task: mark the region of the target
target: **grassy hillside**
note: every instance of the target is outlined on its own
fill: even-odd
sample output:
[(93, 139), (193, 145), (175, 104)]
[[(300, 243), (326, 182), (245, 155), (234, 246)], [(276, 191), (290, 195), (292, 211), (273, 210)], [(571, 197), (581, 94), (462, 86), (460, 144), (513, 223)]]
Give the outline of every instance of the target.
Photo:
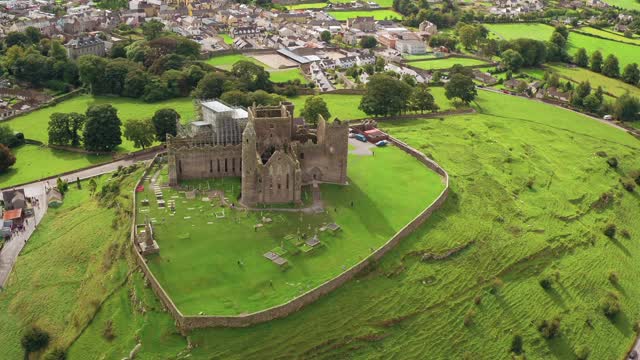
[[(249, 328), (198, 330), (189, 337), (195, 348), (189, 352), (191, 359), (296, 358), (334, 359), (339, 358), (371, 359), (404, 358), (450, 359), (465, 356), (477, 359), (510, 359), (508, 352), (514, 333), (523, 335), (527, 359), (571, 359), (577, 346), (588, 346), (593, 359), (619, 359), (634, 340), (633, 325), (640, 317), (640, 290), (635, 283), (640, 274), (637, 264), (640, 253), (639, 192), (629, 193), (622, 188), (621, 181), (628, 181), (640, 168), (640, 142), (622, 131), (582, 116), (541, 103), (511, 96), (482, 92), (477, 103), (479, 113), (427, 120), (400, 121), (383, 126), (391, 133), (427, 153), (450, 172), (453, 193), (447, 202), (418, 232), (403, 241), (398, 248), (386, 256), (372, 271), (288, 318)], [(70, 351), (70, 359), (123, 358), (112, 349), (131, 349), (133, 336), (141, 336), (143, 344), (139, 359), (184, 358), (183, 340), (174, 334), (166, 314), (135, 316), (130, 313), (127, 297), (116, 291)], [(560, 338), (544, 340), (534, 323), (560, 316)], [(599, 302), (611, 291), (620, 298), (622, 312), (611, 320), (603, 315)], [(0, 319), (9, 339), (0, 345), (2, 352), (15, 344), (19, 327), (14, 326), (15, 318)], [(110, 343), (101, 337), (109, 318), (117, 326), (117, 336)], [(603, 230), (608, 223), (616, 223), (618, 231), (614, 240), (603, 236)], [(20, 294), (25, 298), (35, 295), (42, 286), (25, 285)], [(32, 263), (65, 255), (42, 251)], [(550, 290), (544, 290), (538, 283), (543, 278), (553, 279)], [(617, 169), (610, 168), (605, 161), (612, 156), (620, 161)], [(497, 276), (503, 283), (493, 295), (490, 290)], [(70, 303), (56, 307), (69, 311), (76, 305)], [(130, 288), (140, 287), (139, 279), (132, 278)], [(618, 282), (609, 281), (611, 272), (617, 273)], [(0, 298), (7, 309), (6, 292)], [(158, 309), (149, 300), (148, 309)], [(397, 188), (404, 183), (390, 183)]]
[(636, 97), (640, 96), (640, 88), (626, 83), (620, 80), (607, 77), (598, 73), (593, 72), (589, 70), (581, 68), (569, 68), (560, 64), (549, 66), (552, 70), (558, 73), (562, 77), (570, 79), (576, 82), (589, 81), (592, 88), (596, 88), (600, 85), (607, 92), (608, 92), (615, 96), (621, 96), (628, 92)]

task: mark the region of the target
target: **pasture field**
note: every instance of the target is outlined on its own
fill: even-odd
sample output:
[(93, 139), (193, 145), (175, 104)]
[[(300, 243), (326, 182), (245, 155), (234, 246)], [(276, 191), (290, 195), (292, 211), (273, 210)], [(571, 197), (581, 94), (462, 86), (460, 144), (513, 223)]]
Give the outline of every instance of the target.
[[(398, 148), (390, 147), (375, 149), (375, 156), (349, 155), (349, 186), (321, 185), (322, 196), (327, 212), (319, 214), (305, 214), (270, 211), (239, 211), (220, 207), (219, 199), (203, 202), (200, 195), (196, 200), (188, 201), (176, 191), (171, 189), (163, 190), (165, 199), (175, 199), (176, 215), (169, 215), (168, 208), (157, 208), (153, 189), (145, 183), (145, 192), (137, 195), (138, 204), (144, 199), (151, 199), (149, 207), (140, 206), (139, 218), (148, 217), (157, 222), (154, 229), (155, 238), (162, 249), (158, 256), (149, 257), (150, 268), (181, 311), (186, 314), (234, 315), (253, 312), (281, 304), (340, 274), (379, 247), (434, 200), (445, 186), (438, 175)], [(196, 182), (203, 189), (224, 189), (231, 202), (236, 201), (241, 181), (235, 178), (212, 182)], [(274, 249), (286, 249), (284, 256), (290, 265), (285, 271), (262, 256)], [(300, 245), (316, 233), (323, 244), (309, 253), (300, 252)], [(336, 222), (342, 229), (335, 234), (318, 231), (321, 225)], [(259, 223), (264, 215), (274, 221), (254, 231), (254, 225)], [(403, 183), (404, 187), (393, 187), (392, 183)], [(223, 211), (226, 218), (216, 218)]]
[[(634, 341), (633, 325), (640, 317), (640, 290), (635, 283), (640, 274), (637, 264), (640, 253), (640, 225), (637, 215), (640, 211), (637, 194), (623, 190), (619, 180), (628, 181), (640, 167), (640, 143), (626, 133), (583, 116), (539, 102), (481, 91), (475, 105), (479, 113), (431, 119), (384, 122), (381, 127), (437, 160), (451, 175), (452, 194), (441, 210), (377, 264), (370, 272), (287, 318), (247, 328), (198, 330), (189, 335), (194, 349), (186, 350), (186, 340), (177, 335), (172, 322), (134, 273), (132, 280), (106, 300), (95, 318), (70, 349), (70, 358), (120, 358), (126, 356), (139, 336), (143, 345), (137, 359), (180, 358), (186, 355), (194, 359), (227, 358), (303, 358), (310, 357), (363, 359), (392, 357), (446, 359), (467, 357), (481, 359), (506, 359), (514, 333), (523, 335), (527, 359), (571, 359), (577, 346), (587, 346), (593, 359), (621, 358)], [(53, 330), (74, 326), (64, 320), (83, 306), (74, 299), (53, 302), (51, 293), (67, 295), (67, 282), (58, 280), (57, 274), (70, 267), (96, 266), (109, 257), (106, 252), (92, 253), (96, 248), (67, 236), (74, 226), (60, 218), (60, 226), (47, 230), (50, 247), (68, 239), (70, 245), (60, 254), (32, 240), (20, 258), (11, 285), (0, 297), (5, 309), (21, 309), (0, 317), (4, 338), (0, 350), (11, 358), (20, 357), (19, 338), (25, 326), (34, 319), (43, 328)], [(97, 245), (125, 240), (124, 234), (106, 234), (98, 240), (94, 229), (111, 230), (110, 221), (103, 223), (87, 221), (79, 238), (98, 241)], [(546, 341), (536, 329), (535, 322), (560, 315), (560, 337)], [(621, 313), (611, 319), (604, 316), (598, 303), (609, 292), (615, 292), (621, 301)], [(111, 286), (110, 274), (79, 272), (89, 279)], [(616, 223), (619, 234), (613, 239), (606, 238), (602, 232), (607, 223)], [(87, 283), (83, 283), (85, 298), (100, 299)], [(544, 276), (553, 279), (551, 289), (545, 291), (538, 283)], [(114, 324), (116, 338), (103, 339), (108, 323)], [(615, 156), (619, 161), (618, 169), (610, 169), (605, 160)], [(492, 294), (491, 284), (497, 276), (504, 283)], [(23, 302), (42, 292), (47, 301)], [(407, 185), (394, 179), (383, 186), (400, 187)], [(41, 261), (56, 261), (53, 274)], [(607, 279), (616, 271), (619, 281), (612, 283)], [(611, 193), (612, 201), (600, 200), (604, 193)], [(79, 214), (89, 216), (86, 209), (78, 208)], [(74, 260), (62, 261), (71, 251)]]
[[(24, 133), (26, 138), (40, 141), (46, 144), (48, 140), (48, 124), (51, 114), (58, 112), (65, 113), (73, 112), (84, 113), (90, 105), (111, 104), (118, 110), (118, 115), (123, 124), (129, 119), (150, 118), (158, 109), (169, 108), (175, 109), (181, 116), (184, 122), (192, 120), (195, 115), (193, 100), (189, 98), (178, 98), (156, 103), (146, 103), (132, 98), (81, 95), (62, 102), (54, 106), (41, 109), (5, 122), (15, 131)], [(90, 155), (50, 149), (32, 145), (25, 145), (14, 150), (17, 160), (15, 165), (6, 173), (0, 176), (0, 188), (26, 182), (99, 163), (108, 161), (112, 157)], [(122, 137), (122, 144), (115, 150), (119, 152), (130, 152), (136, 150), (132, 142)]]
[(233, 65), (234, 64), (239, 61), (249, 61), (263, 67), (267, 70), (271, 68), (256, 59), (252, 57), (241, 54), (227, 54), (229, 55), (216, 56), (212, 57), (205, 61), (207, 64), (226, 70), (230, 70)]
[(447, 69), (452, 67), (453, 65), (458, 64), (465, 66), (470, 66), (486, 64), (484, 61), (470, 58), (463, 58), (452, 57), (448, 58), (410, 62), (406, 64), (425, 70), (440, 69)]
[(270, 80), (276, 83), (284, 83), (288, 81), (299, 80), (303, 84), (308, 82), (304, 76), (299, 68), (294, 68), (292, 69), (278, 70), (274, 70), (270, 71)]
[[(362, 95), (332, 94), (322, 94), (318, 96), (323, 98), (326, 103), (331, 114), (332, 119), (337, 117), (341, 120), (364, 119), (370, 117), (358, 108)], [(431, 87), (431, 92), (436, 102), (440, 106), (440, 110), (449, 110), (453, 108), (452, 104), (445, 96), (445, 92), (443, 87)], [(301, 116), (301, 112), (304, 106), (306, 98), (310, 95), (303, 95), (294, 97), (289, 99), (295, 106), (295, 116)]]
[(319, 2), (321, 3), (307, 3), (290, 5), (284, 6), (289, 10), (296, 10), (315, 9), (322, 9), (328, 6), (328, 3), (324, 2)]
[(615, 33), (598, 29), (591, 27), (583, 27), (578, 29), (578, 31), (594, 35), (617, 41), (631, 44), (640, 45), (640, 39), (636, 36), (632, 38), (628, 38), (620, 34)]
[(557, 65), (547, 66), (562, 77), (568, 78), (576, 82), (589, 81), (593, 90), (599, 86), (601, 86), (607, 92), (617, 97), (621, 96), (628, 92), (636, 97), (640, 97), (640, 88), (634, 86), (617, 79), (610, 78), (598, 73), (595, 73), (586, 69), (577, 67), (571, 68), (559, 64)]
[(625, 9), (640, 11), (640, 4), (638, 1), (634, 0), (606, 0), (604, 1), (610, 5), (619, 7)]
[[(573, 54), (580, 48), (585, 48), (589, 56), (594, 50), (599, 50), (605, 59), (609, 54), (613, 54), (618, 58), (621, 71), (626, 64), (637, 62), (640, 48), (635, 45), (622, 43), (593, 37), (574, 32), (570, 32), (568, 43), (568, 53)], [(501, 38), (509, 40), (520, 38), (530, 38), (542, 41), (548, 41), (553, 31), (553, 27), (543, 24), (484, 24), (490, 31), (496, 34)]]
[(42, 146), (26, 144), (13, 149), (12, 150), (16, 158), (16, 163), (6, 172), (0, 175), (0, 188), (8, 187), (13, 185), (27, 182), (73, 170), (90, 166), (96, 164), (109, 161), (112, 157), (108, 155), (97, 156), (71, 152), (62, 150), (57, 150)]
[(328, 11), (327, 13), (339, 21), (345, 21), (350, 18), (354, 18), (360, 16), (373, 16), (375, 20), (388, 20), (395, 19), (399, 20), (404, 19), (402, 15), (392, 10), (386, 9), (382, 9), (380, 10), (373, 10), (351, 11)]

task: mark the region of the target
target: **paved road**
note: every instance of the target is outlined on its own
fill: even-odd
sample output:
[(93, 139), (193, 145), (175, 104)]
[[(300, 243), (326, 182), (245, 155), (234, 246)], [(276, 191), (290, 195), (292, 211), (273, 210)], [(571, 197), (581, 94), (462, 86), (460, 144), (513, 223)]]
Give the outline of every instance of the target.
[(376, 147), (375, 145), (369, 142), (363, 142), (358, 140), (354, 138), (349, 138), (348, 143), (354, 147), (354, 149), (349, 151), (350, 154), (358, 155), (363, 156), (369, 156), (373, 155), (373, 151)]
[[(15, 234), (5, 245), (0, 252), (0, 288), (4, 288), (13, 267), (21, 251), (28, 241), (31, 235), (46, 213), (47, 209), (45, 190), (46, 187), (55, 187), (57, 178), (53, 179), (40, 181), (19, 187), (25, 189), (25, 195), (29, 197), (37, 197), (40, 201), (40, 207), (35, 209), (35, 213), (34, 218), (28, 218), (29, 223), (24, 232)], [(97, 176), (117, 170), (121, 166), (128, 166), (136, 162), (142, 161), (146, 161), (154, 157), (157, 152), (154, 152), (127, 159), (120, 160), (92, 168), (78, 171), (61, 177), (69, 182), (77, 181), (76, 178), (85, 179)]]

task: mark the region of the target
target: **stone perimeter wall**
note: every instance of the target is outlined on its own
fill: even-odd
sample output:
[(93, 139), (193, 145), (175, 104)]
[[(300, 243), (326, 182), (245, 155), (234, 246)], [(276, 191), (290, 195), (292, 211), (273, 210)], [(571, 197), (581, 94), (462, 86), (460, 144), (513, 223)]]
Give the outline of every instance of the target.
[[(286, 303), (253, 313), (242, 315), (218, 316), (201, 316), (183, 315), (155, 277), (147, 265), (145, 259), (140, 253), (135, 240), (136, 209), (135, 194), (134, 189), (133, 214), (133, 220), (131, 232), (132, 249), (137, 262), (149, 282), (152, 289), (175, 320), (177, 328), (184, 334), (193, 329), (212, 327), (245, 327), (272, 320), (285, 317), (314, 302), (321, 297), (336, 289), (354, 277), (372, 263), (376, 262), (396, 246), (399, 242), (418, 228), (437, 210), (444, 204), (449, 194), (449, 177), (447, 172), (435, 162), (428, 158), (424, 154), (404, 143), (390, 136), (388, 140), (440, 175), (445, 185), (444, 189), (435, 200), (410, 222), (373, 253), (338, 276), (297, 297)], [(141, 183), (141, 178), (135, 187)], [(147, 174), (148, 168), (143, 176)]]

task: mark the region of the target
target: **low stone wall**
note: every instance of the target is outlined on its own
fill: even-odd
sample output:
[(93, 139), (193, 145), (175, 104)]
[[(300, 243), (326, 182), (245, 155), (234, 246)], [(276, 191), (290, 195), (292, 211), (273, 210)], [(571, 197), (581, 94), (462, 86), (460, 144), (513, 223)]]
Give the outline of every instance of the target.
[[(447, 172), (436, 163), (417, 150), (402, 142), (392, 137), (388, 137), (390, 141), (442, 177), (445, 187), (436, 199), (419, 214), (373, 253), (338, 276), (295, 298), (289, 302), (250, 314), (226, 316), (195, 316), (182, 314), (150, 270), (135, 241), (136, 208), (134, 192), (133, 220), (131, 234), (132, 247), (137, 262), (150, 284), (153, 290), (176, 321), (176, 326), (184, 333), (197, 328), (216, 327), (245, 327), (287, 316), (314, 302), (320, 298), (341, 286), (361, 272), (371, 264), (376, 262), (395, 247), (399, 242), (418, 228), (438, 209), (443, 205), (449, 195), (449, 178)], [(147, 175), (151, 164), (143, 176)], [(136, 186), (140, 184), (140, 179)]]

